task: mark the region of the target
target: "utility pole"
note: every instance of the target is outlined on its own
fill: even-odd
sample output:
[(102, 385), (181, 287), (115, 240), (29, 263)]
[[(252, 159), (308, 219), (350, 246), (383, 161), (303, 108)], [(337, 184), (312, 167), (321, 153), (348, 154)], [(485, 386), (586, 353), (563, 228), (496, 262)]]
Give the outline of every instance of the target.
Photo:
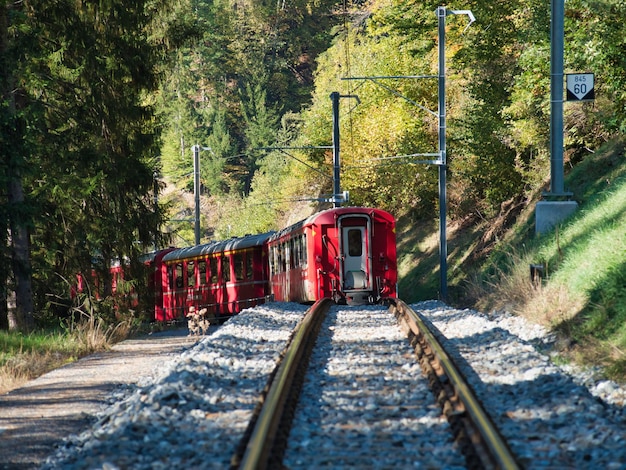
[(439, 234), (440, 238), (439, 245), (440, 267), (440, 296), (443, 301), (447, 301), (447, 226), (446, 222), (447, 214), (447, 177), (446, 106), (446, 97), (445, 93), (446, 89), (445, 70), (445, 27), (447, 12), (445, 7), (438, 7), (436, 13), (438, 20), (438, 120), (439, 124), (438, 133), (438, 141), (439, 163), (438, 167), (439, 199)]
[(552, 0), (551, 5), (551, 118), (550, 130), (551, 150), (551, 183), (550, 194), (554, 196), (564, 196), (563, 142), (563, 102), (564, 88), (563, 84), (564, 52), (564, 0)]
[(438, 144), (439, 160), (438, 164), (439, 178), (439, 231), (440, 239), (439, 243), (440, 259), (440, 299), (447, 302), (448, 291), (447, 274), (447, 225), (446, 221), (447, 215), (447, 164), (446, 117), (446, 99), (445, 32), (446, 16), (451, 15), (467, 15), (470, 21), (466, 28), (470, 26), (476, 19), (470, 10), (449, 10), (440, 5), (435, 12), (438, 19), (438, 120), (439, 124), (438, 135)]
[(342, 202), (347, 202), (347, 193), (341, 193), (340, 176), (340, 137), (339, 114), (339, 102), (340, 98), (353, 98), (359, 103), (361, 103), (357, 95), (342, 95), (338, 92), (332, 92), (330, 96), (332, 102), (333, 140), (333, 194), (332, 199), (334, 208), (340, 207)]
[(339, 118), (339, 102), (340, 96), (339, 92), (332, 92), (330, 96), (332, 103), (332, 105), (333, 139), (332, 137), (333, 147), (333, 207), (337, 208), (341, 206), (338, 196), (340, 193), (340, 137)]
[(200, 245), (200, 163), (199, 159), (200, 145), (193, 145), (194, 161), (194, 198), (195, 208), (194, 225), (195, 241), (195, 245)]
[[(443, 6), (436, 8), (435, 13), (438, 19), (438, 75), (394, 76), (362, 77), (350, 77), (345, 80), (369, 80), (388, 90), (395, 95), (402, 98), (438, 119), (438, 153), (419, 153), (403, 156), (409, 158), (421, 156), (426, 157), (437, 157), (437, 160), (413, 160), (412, 163), (434, 165), (438, 166), (439, 188), (439, 218), (440, 282), (440, 299), (446, 301), (447, 297), (447, 236), (446, 232), (447, 204), (447, 192), (446, 188), (447, 180), (446, 118), (445, 41), (445, 23), (447, 15), (468, 15), (469, 22), (465, 29), (469, 28), (475, 20), (472, 10), (448, 10)], [(391, 79), (438, 79), (438, 109), (437, 113), (379, 82), (382, 78)]]
[(550, 67), (551, 77), (550, 93), (551, 103), (550, 128), (550, 152), (551, 182), (550, 191), (544, 194), (545, 200), (539, 201), (536, 206), (536, 217), (535, 230), (536, 234), (547, 232), (575, 211), (577, 207), (577, 202), (570, 200), (573, 194), (564, 190), (564, 171), (563, 148), (564, 143), (563, 114), (564, 86), (564, 0), (551, 0), (551, 63)]

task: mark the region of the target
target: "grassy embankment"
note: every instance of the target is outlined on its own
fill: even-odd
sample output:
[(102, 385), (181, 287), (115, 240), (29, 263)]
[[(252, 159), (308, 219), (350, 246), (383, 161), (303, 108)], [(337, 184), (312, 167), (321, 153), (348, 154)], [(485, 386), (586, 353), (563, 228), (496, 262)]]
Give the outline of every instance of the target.
[(111, 324), (104, 321), (95, 314), (91, 314), (86, 316), (84, 321), (53, 328), (40, 329), (27, 334), (15, 332), (0, 331), (0, 394), (4, 393), (20, 386), (28, 381), (54, 369), (91, 353), (107, 349), (114, 343), (127, 337), (131, 331), (133, 321), (128, 319)]
[[(537, 197), (529, 199), (511, 226), (500, 234), (486, 251), (485, 235), (497, 221), (492, 220), (450, 232), (449, 290), (452, 303), (462, 306), (472, 306), (484, 311), (508, 311), (549, 327), (559, 333), (562, 359), (605, 367), (609, 377), (622, 381), (626, 380), (626, 165), (623, 142), (611, 142), (575, 166), (566, 177), (566, 187), (572, 191), (580, 207), (574, 215), (550, 233), (534, 235), (534, 209)], [(401, 296), (411, 301), (437, 297), (438, 283), (437, 226), (433, 224), (424, 229), (404, 228), (399, 231), (399, 247), (401, 251)], [(543, 265), (545, 277), (534, 283), (530, 276), (530, 264)], [(477, 258), (477, 252), (488, 254)]]

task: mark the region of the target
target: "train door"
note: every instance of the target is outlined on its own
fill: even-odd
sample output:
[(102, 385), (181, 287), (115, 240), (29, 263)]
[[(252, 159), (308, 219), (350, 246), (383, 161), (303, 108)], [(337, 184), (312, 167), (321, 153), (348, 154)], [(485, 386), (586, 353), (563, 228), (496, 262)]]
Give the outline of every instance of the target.
[(186, 301), (187, 293), (184, 286), (183, 269), (183, 263), (179, 263), (168, 266), (171, 297), (170, 307), (171, 307), (171, 319), (175, 320), (184, 318), (186, 311)]
[(186, 289), (187, 293), (186, 306), (186, 310), (184, 313), (185, 317), (193, 306), (196, 311), (199, 310), (196, 297), (196, 284), (195, 261), (190, 259), (187, 263)]
[(221, 256), (221, 274), (219, 279), (218, 294), (218, 315), (228, 315), (230, 312), (228, 287), (231, 282), (231, 259), (229, 254), (225, 254)]
[(220, 277), (218, 269), (219, 259), (217, 256), (211, 256), (209, 259), (209, 291), (208, 295), (209, 313), (217, 317), (220, 312), (219, 305), (221, 301), (221, 297), (219, 285), (220, 285)]
[(371, 276), (369, 275), (368, 250), (366, 232), (365, 227), (359, 226), (343, 226), (342, 231), (343, 262), (342, 271), (343, 284), (345, 291), (356, 290), (371, 290)]

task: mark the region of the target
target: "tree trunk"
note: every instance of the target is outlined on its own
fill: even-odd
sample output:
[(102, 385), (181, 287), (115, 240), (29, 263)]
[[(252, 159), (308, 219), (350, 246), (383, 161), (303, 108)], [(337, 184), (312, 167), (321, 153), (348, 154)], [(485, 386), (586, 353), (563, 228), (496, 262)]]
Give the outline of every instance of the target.
[[(6, 283), (0, 283), (0, 330), (8, 330), (9, 326), (8, 314), (6, 290)], [(4, 277), (0, 277), (0, 279), (4, 279)]]
[(34, 328), (33, 301), (32, 291), (29, 234), (27, 227), (22, 219), (24, 200), (23, 188), (20, 180), (14, 176), (8, 184), (8, 197), (12, 215), (10, 223), (11, 237), (11, 253), (13, 276), (13, 281), (8, 293), (8, 304), (9, 330), (17, 329), (28, 332)]
[(17, 306), (15, 289), (8, 287), (7, 304), (7, 313), (8, 327), (9, 331), (16, 331), (20, 330), (20, 320)]
[(15, 78), (8, 64), (9, 38), (8, 33), (10, 4), (3, 2), (0, 6), (0, 55), (2, 59), (1, 86), (2, 100), (7, 104), (4, 133), (11, 134), (14, 145), (10, 148), (3, 149), (3, 162), (6, 171), (7, 211), (9, 222), (8, 233), (10, 245), (11, 270), (6, 279), (0, 280), (3, 284), (6, 283), (7, 317), (9, 329), (17, 329), (27, 331), (34, 327), (33, 305), (29, 245), (29, 234), (27, 226), (27, 216), (24, 208), (25, 202), (22, 182), (20, 176), (20, 168), (24, 158), (22, 145), (24, 128), (17, 113)]

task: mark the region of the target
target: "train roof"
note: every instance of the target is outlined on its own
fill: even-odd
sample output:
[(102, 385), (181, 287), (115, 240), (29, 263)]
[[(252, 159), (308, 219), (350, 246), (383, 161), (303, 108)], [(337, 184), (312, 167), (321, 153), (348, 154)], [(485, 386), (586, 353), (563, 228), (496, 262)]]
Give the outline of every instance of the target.
[(175, 247), (168, 247), (168, 248), (157, 250), (147, 253), (145, 253), (139, 256), (139, 261), (146, 263), (152, 262), (161, 258), (166, 254), (176, 249)]
[(238, 237), (216, 242), (177, 249), (166, 254), (163, 258), (163, 262), (200, 257), (210, 254), (233, 251), (250, 248), (263, 245), (269, 237), (275, 233), (274, 231), (255, 235), (247, 235), (243, 237)]
[(296, 223), (277, 232), (271, 236), (269, 242), (274, 241), (306, 225), (314, 224), (333, 223), (336, 217), (352, 214), (373, 214), (381, 216), (390, 222), (395, 223), (394, 217), (389, 213), (381, 209), (366, 207), (340, 207), (338, 208), (333, 208), (318, 212), (312, 215), (307, 218)]

